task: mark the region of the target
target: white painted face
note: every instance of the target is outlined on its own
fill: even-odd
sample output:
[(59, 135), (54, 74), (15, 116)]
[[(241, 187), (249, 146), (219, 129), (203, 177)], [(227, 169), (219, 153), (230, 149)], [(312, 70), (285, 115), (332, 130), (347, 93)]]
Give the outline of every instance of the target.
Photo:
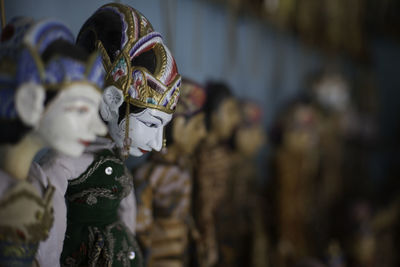
[[(148, 152), (153, 150), (160, 151), (163, 144), (163, 134), (164, 128), (170, 121), (173, 115), (154, 109), (147, 108), (139, 113), (131, 113), (129, 116), (129, 136), (132, 141), (129, 151), (129, 154), (136, 157), (139, 157)], [(122, 148), (125, 137), (126, 122), (126, 118), (123, 118), (117, 126), (116, 120), (109, 122), (109, 128), (110, 134), (118, 146)]]
[(101, 95), (92, 85), (84, 83), (72, 83), (60, 91), (56, 97), (50, 103), (46, 108), (40, 120), (36, 130), (41, 136), (53, 149), (70, 156), (78, 156), (82, 154), (85, 148), (90, 142), (94, 141), (97, 135), (105, 135), (108, 130), (101, 120), (98, 112), (101, 99)]
[[(153, 150), (160, 151), (163, 143), (163, 134), (164, 128), (170, 121), (173, 115), (155, 109), (147, 108), (139, 113), (133, 113), (129, 114), (129, 138), (131, 138), (131, 143), (129, 151), (129, 154), (136, 157), (139, 157), (148, 152)], [(118, 147), (123, 148), (124, 144), (126, 124), (126, 118), (123, 118), (118, 124), (119, 112), (119, 107), (123, 104), (124, 100), (121, 90), (113, 86), (109, 86), (104, 90), (102, 102), (100, 106), (101, 117), (108, 122), (108, 127), (110, 135), (117, 145)]]

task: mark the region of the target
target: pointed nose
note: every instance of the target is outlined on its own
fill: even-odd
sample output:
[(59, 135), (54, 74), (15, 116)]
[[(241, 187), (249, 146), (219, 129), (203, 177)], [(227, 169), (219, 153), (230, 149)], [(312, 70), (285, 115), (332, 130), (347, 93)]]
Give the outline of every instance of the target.
[(153, 139), (149, 142), (149, 146), (154, 150), (156, 151), (160, 151), (162, 149), (163, 139), (163, 127), (160, 127), (157, 131), (157, 132)]

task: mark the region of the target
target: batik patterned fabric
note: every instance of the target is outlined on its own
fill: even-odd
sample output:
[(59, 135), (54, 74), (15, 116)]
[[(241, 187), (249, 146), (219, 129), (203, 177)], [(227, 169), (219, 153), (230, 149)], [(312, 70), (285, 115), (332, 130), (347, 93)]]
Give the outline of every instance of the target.
[(224, 146), (207, 147), (207, 145), (203, 145), (201, 150), (198, 155), (198, 161), (196, 165), (195, 187), (194, 190), (197, 193), (194, 200), (194, 209), (196, 226), (197, 224), (201, 237), (197, 245), (197, 260), (200, 267), (205, 267), (214, 266), (217, 262), (219, 258), (218, 249), (216, 229), (217, 217), (217, 213), (222, 201), (226, 194), (227, 186), (231, 167), (232, 167), (228, 149)]
[(66, 195), (66, 199), (68, 208), (67, 213), (67, 227), (61, 259), (62, 266), (142, 266), (142, 262), (141, 253), (133, 235), (118, 218), (117, 210), (120, 204), (121, 200), (127, 196), (133, 188), (132, 178), (127, 171), (126, 167), (120, 159), (115, 157), (115, 152), (106, 149), (98, 152), (95, 159), (85, 172), (75, 179), (69, 181)]
[[(154, 32), (152, 25), (141, 13), (129, 6), (117, 3), (113, 3), (102, 6), (94, 15), (109, 12), (117, 14), (120, 19), (122, 27), (121, 42), (121, 46), (118, 53), (112, 62), (107, 53), (107, 49), (99, 39), (97, 45), (102, 55), (104, 65), (106, 72), (106, 86), (113, 85), (123, 91), (126, 100), (138, 107), (158, 109), (167, 113), (173, 113), (178, 101), (181, 82), (181, 78), (178, 73), (175, 61), (171, 53), (163, 43), (162, 37), (160, 33)], [(144, 53), (148, 53), (150, 51), (154, 52), (156, 64), (154, 71), (141, 66), (135, 66), (131, 63)], [(93, 15), (85, 24), (82, 28), (91, 31), (90, 25), (93, 19)], [(83, 30), (78, 37), (78, 44), (82, 35), (87, 33)]]
[(190, 211), (191, 203), (192, 182), (190, 164), (179, 164), (175, 162), (168, 161), (160, 156), (139, 168), (134, 175), (136, 190), (138, 214), (137, 215), (137, 235), (140, 240), (146, 256), (146, 266), (185, 266), (189, 231), (191, 227), (192, 219)]

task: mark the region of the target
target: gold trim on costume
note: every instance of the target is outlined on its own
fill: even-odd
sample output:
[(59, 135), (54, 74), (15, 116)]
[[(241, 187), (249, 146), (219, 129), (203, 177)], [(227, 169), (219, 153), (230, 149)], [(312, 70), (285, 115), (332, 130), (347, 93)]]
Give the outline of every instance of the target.
[(4, 240), (19, 243), (35, 243), (46, 239), (47, 237), (53, 222), (52, 199), (55, 189), (52, 185), (49, 185), (43, 197), (39, 195), (36, 189), (30, 184), (24, 181), (20, 182), (11, 189), (7, 193), (0, 202), (0, 211), (2, 219), (0, 223), (0, 240)]

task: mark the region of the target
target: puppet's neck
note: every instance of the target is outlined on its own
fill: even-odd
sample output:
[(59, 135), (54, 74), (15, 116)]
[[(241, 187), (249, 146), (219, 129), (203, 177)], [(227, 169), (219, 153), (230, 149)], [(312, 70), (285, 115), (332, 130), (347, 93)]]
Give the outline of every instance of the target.
[(43, 148), (44, 144), (41, 138), (35, 132), (31, 132), (24, 136), (22, 140), (16, 144), (6, 146), (2, 149), (3, 159), (1, 162), (2, 168), (5, 171), (13, 177), (17, 179), (22, 180), (26, 179), (33, 159), (37, 152)]

